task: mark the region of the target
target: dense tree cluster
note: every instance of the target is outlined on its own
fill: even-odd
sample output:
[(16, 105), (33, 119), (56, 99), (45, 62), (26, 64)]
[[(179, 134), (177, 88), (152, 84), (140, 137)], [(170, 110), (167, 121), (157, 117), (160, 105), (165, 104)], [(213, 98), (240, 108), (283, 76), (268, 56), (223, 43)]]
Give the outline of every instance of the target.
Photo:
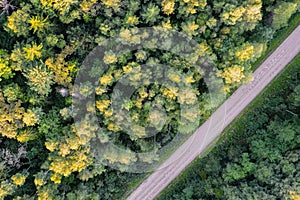
[(258, 104), (242, 118), (237, 121), (235, 126), (228, 131), (229, 132), (209, 154), (202, 159), (198, 160), (179, 177), (172, 186), (165, 191), (158, 199), (227, 199), (231, 200), (244, 199), (285, 199), (294, 200), (299, 199), (300, 186), (299, 181), (300, 176), (299, 172), (300, 166), (299, 154), (300, 138), (300, 108), (299, 99), (300, 73), (299, 68), (300, 59), (299, 55), (295, 61), (276, 83), (267, 90), (260, 99)]
[[(259, 0), (213, 0), (154, 0), (150, 1), (120, 0), (0, 0), (0, 176), (0, 199), (111, 199), (118, 198), (130, 183), (143, 175), (124, 173), (136, 162), (147, 164), (157, 162), (159, 154), (138, 156), (131, 152), (145, 153), (149, 151), (155, 152), (172, 141), (179, 131), (187, 135), (193, 132), (200, 119), (192, 109), (180, 109), (195, 106), (202, 120), (206, 119), (219, 104), (210, 104), (209, 90), (204, 82), (203, 72), (195, 64), (215, 68), (217, 77), (225, 84), (219, 89), (225, 96), (242, 84), (251, 80), (251, 64), (262, 55), (276, 31), (287, 25), (288, 19), (299, 10), (299, 0), (280, 1), (272, 0), (265, 1)], [(121, 103), (120, 108), (125, 112), (115, 116), (112, 98), (122, 98), (122, 93), (113, 94), (113, 89), (122, 78), (129, 76), (129, 85), (135, 88), (131, 98)], [(94, 48), (101, 46), (105, 49), (101, 61), (94, 60), (92, 71), (85, 71), (84, 60)], [(140, 46), (143, 42), (146, 48), (138, 48), (132, 51), (113, 52), (104, 42), (111, 37), (118, 37), (117, 43), (131, 48)], [(172, 30), (183, 33), (186, 40), (198, 42), (192, 50), (183, 42), (168, 39)], [(107, 147), (100, 158), (96, 156), (90, 146), (98, 138), (103, 146)], [(72, 99), (86, 100), (82, 108), (77, 110), (72, 107)], [(83, 73), (91, 79), (79, 84), (74, 84), (76, 78), (79, 73)], [(168, 84), (151, 83), (152, 74), (161, 79), (165, 78), (169, 80)], [(162, 49), (155, 49), (156, 38), (166, 38), (162, 43)], [(168, 65), (172, 69), (164, 73), (160, 73), (160, 65)], [(153, 27), (151, 34), (134, 28)], [(147, 126), (158, 133), (154, 136), (148, 137)], [(228, 176), (228, 181), (233, 181), (245, 174)], [(124, 151), (119, 151), (106, 145), (110, 142)], [(116, 166), (120, 171), (104, 166), (104, 162)], [(241, 166), (234, 165), (228, 168), (228, 174), (234, 169)], [(188, 54), (184, 59), (176, 52), (184, 52)], [(299, 106), (299, 99), (294, 95), (294, 104)], [(95, 93), (95, 102), (87, 101)], [(250, 174), (253, 165), (247, 166)], [(81, 116), (82, 110), (87, 110), (86, 114)], [(94, 124), (100, 124), (102, 131)], [(243, 159), (249, 159), (245, 153)]]

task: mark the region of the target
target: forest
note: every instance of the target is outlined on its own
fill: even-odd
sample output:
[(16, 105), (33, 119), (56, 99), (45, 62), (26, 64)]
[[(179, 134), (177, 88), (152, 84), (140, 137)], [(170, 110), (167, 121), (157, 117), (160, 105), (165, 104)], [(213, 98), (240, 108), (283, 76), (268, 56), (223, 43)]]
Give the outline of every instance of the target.
[[(252, 80), (253, 63), (264, 54), (276, 33), (288, 25), (289, 19), (300, 10), (300, 0), (138, 0), (0, 0), (0, 199), (37, 199), (41, 200), (62, 199), (119, 199), (151, 170), (145, 170), (139, 173), (131, 172), (139, 167), (159, 164), (165, 157), (166, 152), (158, 153), (179, 134), (188, 137), (218, 106), (222, 102), (211, 102), (209, 89), (205, 82), (204, 72), (196, 66), (200, 65), (215, 70), (215, 82), (222, 81), (222, 87), (216, 89), (220, 94), (229, 96), (237, 87)], [(260, 195), (276, 195), (266, 193), (261, 185), (270, 184), (263, 181), (268, 180), (275, 192), (274, 184), (282, 184), (281, 180), (291, 181), (286, 176), (291, 173), (297, 174), (297, 158), (293, 148), (298, 144), (296, 140), (299, 121), (294, 115), (270, 106), (274, 110), (261, 112), (261, 123), (253, 122), (251, 130), (269, 133), (267, 138), (262, 137), (253, 146), (264, 146), (270, 150), (253, 153), (246, 149), (231, 148), (231, 158), (224, 158), (209, 164), (223, 173), (221, 167), (236, 157), (235, 163), (229, 165), (221, 176), (216, 176), (213, 171), (201, 171), (199, 177), (210, 177), (206, 180), (213, 181), (203, 193), (195, 194), (192, 186), (178, 193), (178, 198), (191, 198), (195, 195), (199, 198), (206, 198), (240, 195), (237, 187), (238, 183), (250, 193), (258, 190)], [(274, 149), (278, 149), (272, 161), (275, 167), (280, 160), (284, 166), (282, 177), (274, 178), (277, 168), (265, 168), (259, 184), (253, 189), (251, 184), (259, 182), (253, 174), (257, 164), (252, 161), (257, 157), (269, 158)], [(275, 103), (294, 113), (299, 113), (298, 87), (295, 91), (287, 90), (289, 99), (274, 98)], [(114, 92), (116, 87), (122, 88), (126, 84), (133, 88), (131, 96), (117, 105), (113, 105), (113, 98), (124, 98), (122, 91)], [(290, 134), (289, 139), (282, 138), (274, 139), (271, 131), (279, 129)], [(183, 37), (181, 42), (171, 39), (175, 31)], [(226, 190), (220, 184), (220, 179), (214, 177), (224, 178), (228, 184)], [(160, 80), (167, 79), (167, 84), (162, 84), (150, 78), (154, 76)], [(184, 41), (193, 41), (194, 47), (190, 48)], [(99, 152), (95, 151), (95, 146), (101, 146), (103, 151)], [(161, 74), (162, 66), (168, 66), (168, 70)], [(196, 108), (196, 115), (190, 110), (181, 108)], [(160, 42), (164, 45), (159, 49), (154, 45)], [(100, 58), (89, 59), (96, 52)], [(246, 151), (240, 158), (237, 151)], [(127, 82), (122, 82), (122, 77), (129, 77)], [(286, 192), (282, 187), (280, 191), (283, 196)], [(118, 38), (109, 44), (110, 38)], [(271, 144), (271, 140), (276, 140), (278, 144)], [(254, 133), (247, 133), (251, 137), (255, 138)], [(283, 124), (281, 114), (286, 116)], [(178, 52), (184, 52), (186, 56), (179, 55)], [(116, 108), (123, 112), (116, 113)], [(295, 188), (288, 188), (292, 193)]]
[(228, 128), (225, 135), (220, 139), (215, 147), (204, 158), (196, 160), (190, 167), (178, 177), (170, 187), (166, 189), (158, 199), (224, 199), (228, 200), (249, 199), (283, 199), (296, 200), (300, 198), (300, 158), (299, 160), (300, 133), (300, 55), (298, 55), (292, 64), (289, 65), (287, 70), (257, 99), (254, 105), (239, 119), (234, 122), (234, 126)]

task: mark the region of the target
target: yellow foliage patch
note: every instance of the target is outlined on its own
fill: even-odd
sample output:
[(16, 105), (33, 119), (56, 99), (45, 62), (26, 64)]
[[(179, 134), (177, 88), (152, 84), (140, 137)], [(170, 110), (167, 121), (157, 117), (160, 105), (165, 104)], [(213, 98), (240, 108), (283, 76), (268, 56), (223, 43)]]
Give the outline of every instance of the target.
[(115, 9), (119, 8), (120, 4), (120, 0), (102, 0), (102, 2), (106, 7), (111, 8), (115, 8)]
[(165, 89), (162, 89), (162, 95), (167, 97), (171, 99), (176, 99), (178, 94), (178, 88), (174, 87), (169, 87)]
[(58, 144), (55, 142), (51, 142), (53, 141), (49, 142), (45, 142), (45, 147), (51, 152), (55, 151), (56, 147), (57, 149)]
[(49, 58), (45, 61), (45, 65), (54, 73), (54, 81), (59, 84), (66, 87), (70, 87), (71, 85), (72, 77), (69, 75), (76, 70), (75, 66), (77, 65), (75, 63), (67, 62), (65, 60), (66, 57), (74, 52), (77, 47), (78, 44), (76, 42), (71, 45), (64, 48), (61, 53), (56, 55), (56, 59), (54, 58)]
[(96, 3), (97, 3), (97, 0), (84, 0), (80, 5), (81, 9), (83, 12), (87, 12), (90, 11), (91, 7)]
[(23, 48), (23, 50), (25, 53), (24, 57), (28, 60), (34, 61), (33, 60), (36, 58), (40, 58), (41, 56), (41, 52), (40, 50), (42, 49), (43, 45), (41, 44), (37, 46), (34, 42), (32, 45), (27, 45), (27, 46)]
[(109, 101), (111, 100), (99, 100), (97, 101), (96, 102), (96, 107), (100, 112), (104, 112), (109, 106), (111, 102)]
[(112, 64), (116, 62), (117, 60), (117, 58), (115, 54), (111, 52), (107, 53), (106, 52), (103, 59), (105, 64)]
[(168, 15), (172, 14), (174, 11), (175, 1), (173, 0), (162, 0), (162, 5), (161, 3), (163, 11), (163, 12)]
[(62, 16), (63, 15), (70, 11), (72, 5), (74, 5), (78, 3), (78, 0), (40, 0), (41, 4), (45, 7), (51, 7), (58, 10)]
[(24, 119), (22, 119), (25, 125), (28, 126), (34, 126), (38, 121), (38, 117), (32, 110), (28, 109), (26, 113), (24, 113), (23, 118)]
[(29, 14), (28, 14), (22, 10), (16, 10), (18, 11), (14, 11), (9, 17), (8, 15), (8, 22), (7, 27), (15, 33), (17, 33), (19, 35), (26, 35), (26, 26), (23, 26), (26, 24), (29, 17)]
[(35, 17), (31, 17), (30, 21), (29, 19), (28, 22), (31, 26), (30, 25), (30, 30), (33, 29), (35, 34), (36, 31), (41, 31), (43, 29), (47, 22), (47, 18), (43, 19), (42, 17), (34, 16)]
[(35, 178), (34, 180), (34, 184), (37, 186), (42, 186), (44, 183), (43, 179)]
[(111, 83), (113, 79), (113, 76), (109, 74), (110, 75), (105, 75), (101, 77), (100, 77), (99, 81), (101, 82), (99, 83), (105, 86)]
[(54, 182), (56, 184), (60, 184), (61, 182), (61, 180), (62, 176), (56, 173), (54, 173), (50, 178), (50, 180)]
[(21, 107), (21, 103), (19, 102), (15, 104), (6, 104), (3, 94), (0, 89), (0, 132), (3, 136), (11, 139), (15, 139), (16, 138), (18, 134), (17, 132), (18, 128), (22, 128), (23, 126), (22, 121), (23, 115), (25, 111), (24, 108)]
[(289, 198), (292, 200), (300, 200), (300, 193), (298, 192), (290, 191), (289, 194), (290, 194)]
[(138, 17), (134, 16), (129, 16), (126, 21), (126, 24), (131, 25), (136, 25), (138, 22)]
[(172, 27), (170, 20), (169, 18), (166, 22), (162, 22), (162, 27), (165, 29), (171, 29)]
[(75, 152), (74, 153), (74, 154), (66, 156), (67, 157), (57, 157), (53, 158), (51, 157), (48, 159), (52, 160), (49, 169), (50, 170), (59, 175), (66, 176), (66, 177), (70, 175), (73, 172), (80, 172), (92, 163), (92, 159), (90, 158), (86, 155), (88, 152), (86, 149), (82, 149)]
[(226, 84), (239, 83), (244, 77), (245, 79), (245, 76), (243, 72), (244, 71), (244, 67), (236, 65), (233, 66), (228, 68), (226, 68), (224, 72), (219, 75), (224, 78), (226, 83)]
[(221, 16), (221, 19), (226, 23), (229, 25), (235, 25), (237, 21), (240, 21), (241, 20), (243, 15), (246, 10), (244, 7), (239, 7), (231, 11), (223, 13)]
[(238, 57), (240, 61), (244, 61), (249, 60), (253, 57), (254, 53), (254, 47), (250, 45), (248, 46), (247, 46), (241, 50), (236, 52), (236, 57)]
[(186, 9), (188, 13), (192, 14), (196, 14), (196, 8), (199, 7), (203, 9), (207, 4), (206, 0), (183, 0), (183, 2), (187, 4), (186, 7), (187, 5), (187, 9)]
[(26, 179), (27, 178), (23, 175), (19, 173), (16, 174), (10, 178), (13, 180), (13, 181), (15, 185), (19, 186), (23, 185)]

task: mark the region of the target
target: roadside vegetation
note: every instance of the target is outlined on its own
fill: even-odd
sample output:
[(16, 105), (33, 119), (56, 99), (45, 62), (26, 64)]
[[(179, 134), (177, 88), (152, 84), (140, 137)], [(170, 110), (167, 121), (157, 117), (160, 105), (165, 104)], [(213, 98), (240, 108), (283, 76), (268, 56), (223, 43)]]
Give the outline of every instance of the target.
[(195, 160), (157, 199), (161, 200), (166, 199), (224, 199), (228, 200), (247, 199), (289, 199), (294, 200), (299, 199), (300, 192), (299, 175), (300, 163), (299, 156), (300, 134), (300, 55), (298, 55), (274, 81), (266, 88), (262, 94), (257, 97), (237, 119), (225, 130), (220, 138), (207, 154)]
[(259, 58), (253, 63), (252, 68), (254, 71), (262, 62), (287, 38), (289, 34), (293, 32), (300, 24), (300, 12), (293, 14), (289, 21), (287, 26), (278, 30), (275, 34), (273, 39), (268, 43), (268, 47), (267, 49), (260, 58)]

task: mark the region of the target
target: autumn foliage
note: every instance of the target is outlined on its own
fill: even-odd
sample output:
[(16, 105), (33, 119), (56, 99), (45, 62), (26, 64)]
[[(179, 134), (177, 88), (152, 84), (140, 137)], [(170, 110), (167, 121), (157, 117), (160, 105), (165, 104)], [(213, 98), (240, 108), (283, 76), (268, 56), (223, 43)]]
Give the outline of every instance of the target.
[[(210, 105), (209, 91), (204, 82), (203, 72), (195, 64), (215, 68), (216, 80), (221, 81), (223, 86), (217, 90), (224, 95), (228, 95), (241, 85), (251, 80), (251, 64), (262, 55), (268, 42), (265, 38), (272, 38), (275, 31), (286, 25), (287, 21), (297, 10), (297, 1), (284, 2), (273, 0), (264, 2), (260, 0), (234, 1), (182, 0), (143, 1), (125, 0), (38, 0), (24, 1), (16, 0), (9, 2), (0, 0), (0, 9), (4, 11), (0, 18), (0, 154), (5, 156), (0, 157), (0, 199), (37, 199), (41, 200), (60, 199), (116, 199), (139, 175), (126, 173), (136, 161), (146, 164), (157, 162), (159, 155), (140, 157), (131, 153), (135, 152), (144, 153), (150, 151), (156, 151), (170, 143), (177, 133), (181, 132), (187, 136), (193, 132), (201, 120), (206, 120), (218, 105)], [(103, 58), (89, 72), (82, 66), (85, 59), (93, 49), (104, 44), (107, 39), (118, 36), (120, 44), (129, 46), (140, 45), (141, 41), (153, 37), (165, 38), (164, 45), (176, 51), (190, 51), (186, 45), (169, 39), (167, 34), (159, 34), (172, 30), (182, 33), (187, 39), (197, 42), (196, 48), (185, 59), (168, 51), (151, 48), (157, 41), (148, 41), (148, 48), (119, 53), (109, 49), (103, 53)], [(112, 94), (114, 88), (120, 79), (129, 76), (131, 86), (136, 88), (131, 98), (119, 105), (128, 113), (114, 114)], [(91, 144), (98, 138), (104, 146), (111, 142), (124, 151), (124, 155), (112, 148), (107, 148), (100, 160), (94, 155)], [(72, 99), (89, 99), (94, 94), (95, 102), (87, 102), (82, 106), (90, 113), (79, 117), (81, 110), (77, 110), (72, 107)], [(156, 73), (169, 80), (170, 84), (151, 83), (149, 76)], [(80, 72), (90, 77), (90, 81), (77, 85), (73, 83)], [(153, 36), (146, 32), (139, 33), (135, 28), (153, 27)], [(158, 73), (160, 64), (170, 66), (171, 70), (164, 74)], [(147, 126), (158, 132), (156, 137), (147, 138)], [(182, 106), (196, 106), (199, 116), (192, 110), (181, 110)], [(118, 167), (119, 171), (103, 164), (104, 162)], [(156, 66), (156, 71), (145, 68), (145, 65)], [(126, 134), (125, 127), (133, 134)], [(154, 110), (150, 105), (159, 105)], [(73, 116), (80, 118), (74, 122)], [(103, 71), (102, 62), (107, 68)], [(22, 150), (26, 146), (26, 154)], [(166, 115), (160, 110), (166, 110)]]

